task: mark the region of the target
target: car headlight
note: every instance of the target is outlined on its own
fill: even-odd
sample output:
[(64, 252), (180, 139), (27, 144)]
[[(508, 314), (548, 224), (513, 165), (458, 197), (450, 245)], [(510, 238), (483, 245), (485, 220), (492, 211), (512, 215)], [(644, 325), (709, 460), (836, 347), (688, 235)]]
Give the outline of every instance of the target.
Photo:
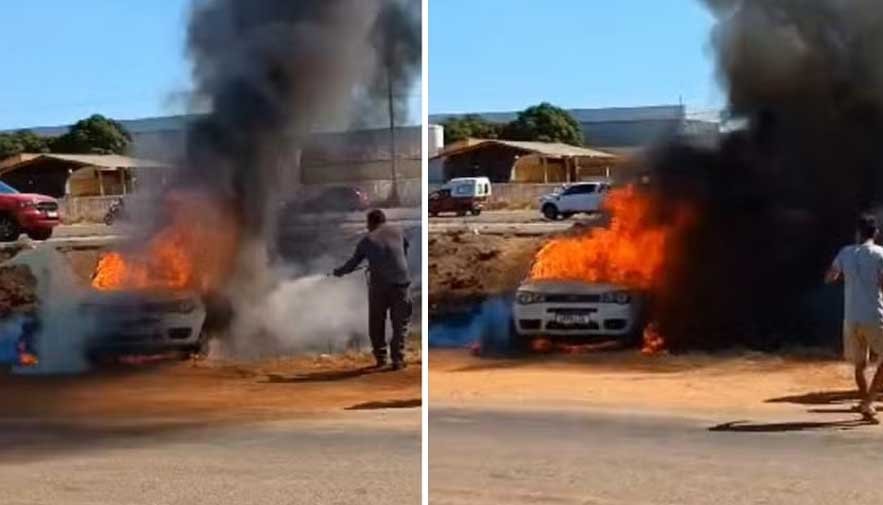
[(178, 301), (173, 304), (173, 311), (179, 313), (188, 313), (192, 312), (197, 308), (196, 303), (191, 299), (184, 299)]
[(610, 292), (606, 292), (601, 295), (601, 302), (605, 303), (628, 304), (631, 300), (631, 296), (629, 292), (625, 291), (614, 291)]
[(516, 295), (516, 299), (517, 303), (524, 305), (538, 303), (542, 303), (545, 301), (545, 297), (543, 294), (526, 291), (519, 291)]

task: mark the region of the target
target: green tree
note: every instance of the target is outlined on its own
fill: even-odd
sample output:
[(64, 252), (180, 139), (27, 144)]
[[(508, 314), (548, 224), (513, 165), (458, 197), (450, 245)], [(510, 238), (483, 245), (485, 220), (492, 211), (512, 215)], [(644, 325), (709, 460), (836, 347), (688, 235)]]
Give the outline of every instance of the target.
[(2, 159), (22, 153), (41, 153), (48, 152), (48, 140), (35, 134), (29, 130), (20, 130), (12, 133), (4, 133), (0, 134), (0, 159)]
[(502, 125), (490, 122), (478, 115), (474, 114), (468, 114), (461, 117), (456, 117), (450, 118), (443, 122), (445, 141), (445, 145), (470, 138), (493, 139), (498, 138), (502, 129)]
[(517, 119), (507, 124), (503, 129), (501, 137), (510, 140), (557, 142), (578, 146), (583, 145), (583, 134), (579, 123), (565, 110), (545, 102), (538, 105), (530, 107), (519, 113)]
[(73, 125), (67, 133), (52, 140), (49, 146), (52, 152), (61, 153), (86, 154), (125, 154), (130, 146), (132, 139), (128, 131), (118, 122), (96, 114)]

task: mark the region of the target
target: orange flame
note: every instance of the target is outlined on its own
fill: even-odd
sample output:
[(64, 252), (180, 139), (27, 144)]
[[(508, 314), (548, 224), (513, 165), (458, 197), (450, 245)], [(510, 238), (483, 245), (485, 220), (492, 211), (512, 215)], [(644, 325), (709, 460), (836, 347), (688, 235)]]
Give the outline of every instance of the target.
[[(529, 276), (535, 280), (578, 280), (595, 283), (599, 282), (615, 284), (634, 289), (652, 290), (660, 286), (668, 256), (671, 252), (672, 239), (692, 220), (693, 213), (690, 207), (684, 204), (676, 205), (672, 219), (660, 220), (656, 219), (661, 202), (654, 196), (643, 192), (633, 185), (610, 191), (604, 203), (604, 208), (610, 215), (610, 225), (605, 228), (594, 228), (584, 235), (556, 238), (545, 244), (537, 254)], [(644, 346), (658, 351), (664, 347), (664, 340), (658, 332), (653, 331), (652, 346)]]
[(655, 202), (650, 196), (643, 194), (633, 186), (610, 191), (603, 208), (612, 215), (609, 228), (594, 228), (582, 236), (557, 238), (547, 243), (538, 253), (530, 273), (532, 279), (580, 280), (588, 282), (604, 282), (642, 289), (652, 288), (658, 280), (665, 264), (667, 244), (676, 226), (680, 226), (690, 216), (686, 208), (681, 209), (674, 224), (653, 223), (651, 217)]
[(39, 363), (39, 361), (36, 355), (26, 352), (24, 352), (19, 355), (19, 362), (20, 366), (30, 367), (35, 366)]
[(651, 323), (644, 329), (643, 336), (643, 342), (642, 353), (648, 355), (656, 354), (665, 349), (665, 340), (659, 331), (656, 323)]
[(101, 256), (93, 276), (92, 287), (101, 290), (178, 290), (189, 289), (205, 292), (216, 288), (230, 268), (234, 255), (237, 237), (235, 221), (219, 202), (194, 195), (177, 195), (176, 199), (169, 201), (170, 222), (150, 239), (142, 250), (124, 253), (112, 251)]

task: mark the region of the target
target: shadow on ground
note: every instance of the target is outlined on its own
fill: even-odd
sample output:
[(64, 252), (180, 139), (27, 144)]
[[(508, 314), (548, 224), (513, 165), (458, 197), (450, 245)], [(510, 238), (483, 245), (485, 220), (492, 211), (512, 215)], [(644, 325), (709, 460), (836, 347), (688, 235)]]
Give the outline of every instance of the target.
[(420, 408), (422, 404), (420, 397), (415, 399), (395, 400), (360, 403), (346, 408), (345, 410), (380, 410), (387, 409), (410, 408)]
[(708, 428), (708, 431), (715, 432), (737, 432), (760, 433), (792, 432), (818, 430), (849, 430), (861, 427), (878, 424), (877, 422), (858, 419), (848, 419), (850, 420), (827, 421), (811, 422), (813, 421), (801, 422), (759, 423), (752, 423), (748, 421), (734, 421), (725, 423)]
[(388, 372), (393, 371), (387, 367), (368, 366), (349, 370), (326, 371), (289, 376), (278, 374), (267, 374), (267, 378), (263, 383), (301, 383), (330, 382), (341, 381), (379, 373)]
[[(849, 390), (847, 391), (829, 391), (813, 392), (797, 395), (793, 395), (775, 398), (766, 400), (766, 403), (791, 403), (805, 405), (833, 405), (851, 402), (858, 402), (860, 398), (857, 390)], [(883, 395), (878, 395), (877, 400), (880, 401)]]

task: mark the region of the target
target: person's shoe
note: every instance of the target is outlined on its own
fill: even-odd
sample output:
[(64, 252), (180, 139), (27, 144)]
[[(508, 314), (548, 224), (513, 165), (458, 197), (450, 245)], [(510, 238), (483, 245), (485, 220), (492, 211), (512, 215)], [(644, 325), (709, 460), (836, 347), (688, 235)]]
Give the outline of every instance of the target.
[(873, 406), (869, 403), (863, 402), (859, 407), (859, 412), (861, 415), (863, 420), (866, 421), (876, 423), (878, 422), (877, 417), (877, 413)]
[(394, 371), (402, 370), (406, 368), (407, 366), (406, 362), (402, 360), (393, 361), (391, 369)]
[(386, 366), (388, 361), (384, 358), (380, 357), (376, 357), (375, 360), (375, 368), (382, 368)]

